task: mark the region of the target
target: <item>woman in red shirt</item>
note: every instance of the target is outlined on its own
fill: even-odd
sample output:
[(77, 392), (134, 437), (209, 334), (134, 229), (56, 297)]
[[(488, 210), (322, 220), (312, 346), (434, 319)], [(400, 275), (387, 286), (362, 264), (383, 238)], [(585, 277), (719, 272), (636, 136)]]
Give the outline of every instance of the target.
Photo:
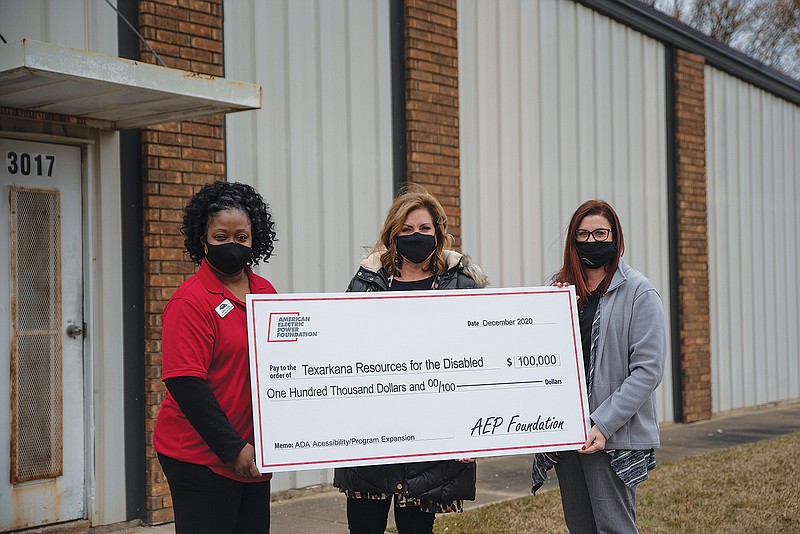
[(262, 475), (255, 466), (245, 302), (247, 293), (276, 293), (269, 281), (253, 273), (249, 267), (270, 258), (276, 238), (273, 220), (266, 204), (256, 190), (244, 183), (214, 182), (204, 186), (186, 206), (182, 229), (185, 251), (200, 269), (179, 287), (168, 303), (162, 315), (162, 374), (167, 390), (154, 430), (154, 447), (169, 484), (174, 512), (176, 534), (237, 534), (269, 532), (269, 474)]

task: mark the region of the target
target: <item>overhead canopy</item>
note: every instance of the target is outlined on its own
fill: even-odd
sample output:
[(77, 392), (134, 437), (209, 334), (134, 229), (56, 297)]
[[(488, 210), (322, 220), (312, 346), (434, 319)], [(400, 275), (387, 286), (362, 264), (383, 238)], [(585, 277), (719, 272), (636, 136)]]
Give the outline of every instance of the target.
[(124, 129), (261, 108), (261, 89), (258, 85), (198, 74), (25, 39), (19, 42), (0, 45), (0, 106), (79, 117), (86, 125), (108, 129)]

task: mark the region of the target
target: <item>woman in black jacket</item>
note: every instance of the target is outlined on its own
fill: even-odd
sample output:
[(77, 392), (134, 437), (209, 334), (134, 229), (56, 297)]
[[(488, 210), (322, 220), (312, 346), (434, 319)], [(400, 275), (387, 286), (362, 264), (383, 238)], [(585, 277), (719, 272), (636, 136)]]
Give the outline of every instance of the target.
[[(439, 289), (467, 289), (485, 287), (487, 280), (480, 268), (470, 264), (468, 258), (447, 248), (452, 245), (453, 237), (447, 233), (447, 217), (441, 205), (434, 196), (420, 189), (401, 193), (395, 200), (389, 210), (378, 240), (349, 284), (348, 291), (393, 291)], [(464, 459), (335, 469), (334, 485), (347, 495), (347, 515), (350, 534), (376, 534), (385, 532), (390, 504), (394, 501), (395, 522), (399, 533), (432, 533), (436, 513), (461, 512), (463, 500), (474, 500), (476, 471), (474, 460)]]

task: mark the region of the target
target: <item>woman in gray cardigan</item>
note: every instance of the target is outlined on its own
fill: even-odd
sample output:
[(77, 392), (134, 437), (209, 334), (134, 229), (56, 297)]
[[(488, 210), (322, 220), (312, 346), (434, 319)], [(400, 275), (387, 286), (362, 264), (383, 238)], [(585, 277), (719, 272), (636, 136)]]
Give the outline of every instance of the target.
[(661, 381), (666, 353), (665, 320), (660, 296), (647, 278), (621, 260), (624, 249), (624, 238), (618, 216), (610, 205), (604, 201), (590, 200), (581, 205), (573, 215), (568, 228), (563, 265), (552, 281), (558, 285), (574, 285), (576, 289), (591, 421), (591, 429), (587, 440), (580, 450), (537, 454), (533, 467), (533, 492), (545, 481), (547, 469), (555, 465), (561, 491), (565, 520), (570, 532), (636, 532), (635, 497), (637, 484), (647, 479), (647, 472), (655, 466), (654, 449), (660, 445), (655, 390)]

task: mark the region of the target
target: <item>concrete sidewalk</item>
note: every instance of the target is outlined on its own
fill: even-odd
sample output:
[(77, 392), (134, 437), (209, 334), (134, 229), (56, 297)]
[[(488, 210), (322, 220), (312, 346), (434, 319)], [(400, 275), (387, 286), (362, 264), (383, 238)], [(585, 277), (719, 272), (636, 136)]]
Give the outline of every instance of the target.
[[(715, 418), (709, 421), (690, 424), (670, 424), (662, 426), (662, 447), (656, 451), (657, 462), (667, 462), (741, 444), (764, 440), (800, 430), (800, 402), (739, 412)], [(345, 507), (345, 497), (334, 490), (314, 495), (291, 499), (273, 501), (271, 505), (271, 533), (276, 534), (348, 534)], [(464, 504), (467, 509), (483, 505), (522, 497), (530, 493), (530, 477), (531, 455), (478, 459), (477, 501)], [(124, 530), (125, 534), (173, 534), (174, 530), (171, 524), (152, 527), (141, 527), (131, 530)], [(557, 486), (556, 477), (552, 473), (543, 490)]]

